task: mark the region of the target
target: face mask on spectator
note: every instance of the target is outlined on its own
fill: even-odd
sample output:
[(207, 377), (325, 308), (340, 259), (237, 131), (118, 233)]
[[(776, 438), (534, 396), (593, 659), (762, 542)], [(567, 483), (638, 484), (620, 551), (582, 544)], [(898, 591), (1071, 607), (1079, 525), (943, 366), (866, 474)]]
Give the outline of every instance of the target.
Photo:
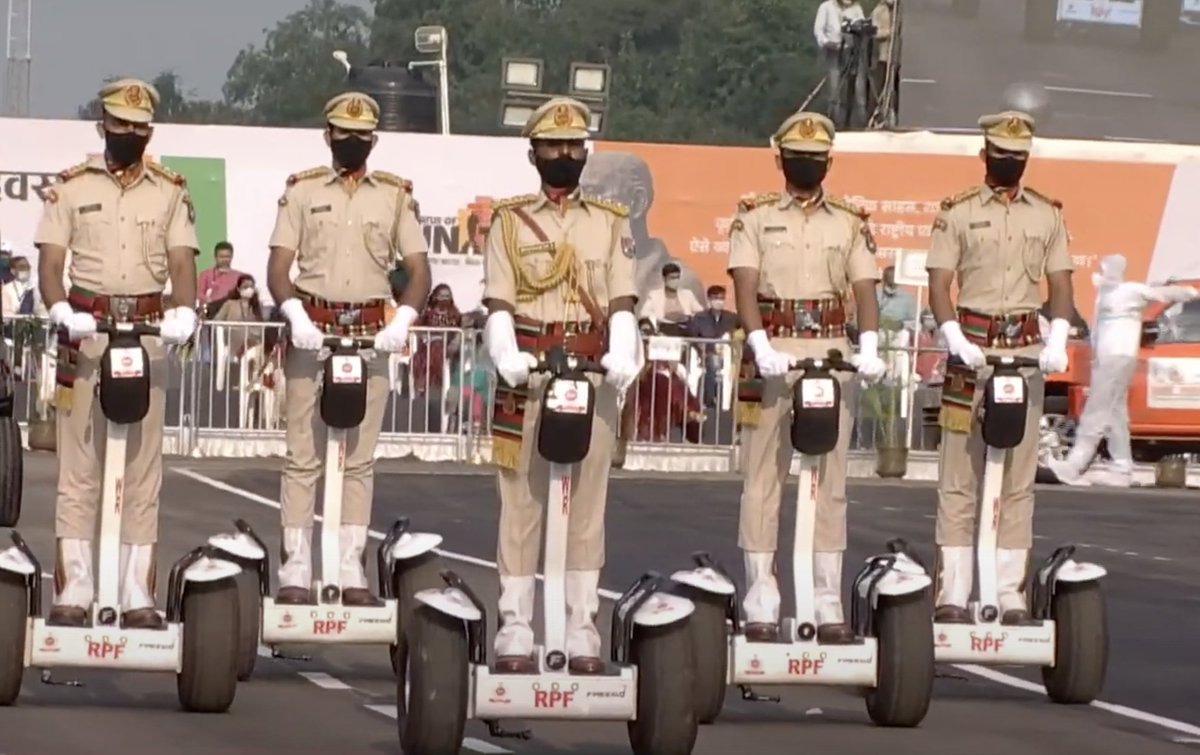
[(239, 289), (240, 295), (243, 298), (248, 299), (254, 296), (256, 288), (252, 287), (244, 287)]
[(710, 302), (710, 307), (714, 310), (719, 312), (723, 310), (725, 306), (725, 301), (722, 299), (711, 299)]
[(669, 277), (664, 280), (664, 284), (667, 290), (677, 290), (679, 286), (679, 277)]

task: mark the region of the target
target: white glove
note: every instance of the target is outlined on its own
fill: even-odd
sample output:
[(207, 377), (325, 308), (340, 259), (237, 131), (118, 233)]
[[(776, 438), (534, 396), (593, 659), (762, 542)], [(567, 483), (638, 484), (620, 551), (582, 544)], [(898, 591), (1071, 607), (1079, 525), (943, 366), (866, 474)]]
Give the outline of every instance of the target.
[(601, 358), (601, 366), (606, 370), (605, 381), (617, 389), (619, 395), (623, 395), (637, 379), (640, 372), (639, 356), (643, 347), (641, 336), (635, 316), (631, 312), (619, 311), (612, 314), (609, 321), (609, 351)]
[(532, 369), (537, 366), (537, 360), (533, 355), (520, 351), (516, 340), (515, 325), (511, 314), (507, 311), (499, 310), (490, 314), (486, 321), (484, 331), (484, 345), (500, 377), (511, 387), (515, 388), (527, 383)]
[(982, 350), (979, 346), (968, 341), (962, 332), (960, 324), (954, 320), (948, 320), (940, 325), (940, 330), (946, 342), (947, 348), (951, 355), (958, 357), (966, 366), (976, 369), (981, 368), (986, 365), (986, 359)]
[(181, 306), (166, 311), (160, 326), (160, 336), (165, 345), (181, 345), (187, 343), (196, 331), (197, 323), (197, 316), (191, 308)]
[(752, 350), (759, 373), (765, 378), (772, 378), (786, 375), (792, 364), (791, 358), (773, 349), (769, 339), (764, 330), (760, 329), (747, 334), (747, 342)]
[(67, 301), (60, 301), (53, 305), (48, 312), (51, 323), (58, 327), (66, 328), (70, 339), (74, 341), (85, 339), (95, 335), (97, 330), (97, 324), (95, 318), (89, 313), (75, 312)]
[(301, 302), (295, 298), (290, 298), (279, 305), (279, 309), (289, 322), (292, 344), (297, 348), (305, 350), (319, 351), (322, 347), (324, 340), (324, 335), (311, 320), (305, 311)]
[(389, 352), (401, 352), (407, 343), (411, 325), (418, 317), (417, 311), (409, 305), (403, 305), (398, 308), (390, 323), (375, 335), (373, 346), (376, 351)]
[(1068, 320), (1057, 318), (1051, 321), (1050, 333), (1039, 356), (1039, 366), (1043, 373), (1050, 374), (1066, 372), (1069, 362), (1066, 348), (1071, 326)]
[(852, 357), (851, 361), (857, 369), (858, 375), (867, 382), (874, 383), (883, 378), (886, 373), (886, 366), (878, 353), (878, 333), (874, 331), (862, 331), (859, 336), (859, 353)]

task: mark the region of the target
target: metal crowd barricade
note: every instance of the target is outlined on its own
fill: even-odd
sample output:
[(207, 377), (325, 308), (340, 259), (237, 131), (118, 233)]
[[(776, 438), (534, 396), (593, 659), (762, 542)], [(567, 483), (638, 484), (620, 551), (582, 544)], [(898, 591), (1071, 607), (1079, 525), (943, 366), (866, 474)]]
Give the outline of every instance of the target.
[[(226, 458), (284, 456), (286, 449), (284, 334), (279, 323), (205, 321), (192, 344), (170, 349), (164, 452), (173, 455)], [(731, 341), (654, 336), (647, 339), (646, 368), (626, 397), (621, 426), (627, 446), (625, 468), (677, 472), (736, 471), (739, 428), (736, 423), (739, 345)], [(484, 463), (490, 459), (491, 412), (497, 377), (483, 347), (481, 331), (475, 329), (414, 327), (406, 351), (380, 357), (387, 373), (388, 399), (377, 457)], [(857, 405), (852, 448), (867, 451), (899, 438), (912, 449), (936, 449), (936, 418), (940, 397), (940, 370), (931, 367), (944, 352), (926, 344), (910, 345), (891, 339), (885, 353), (891, 374), (879, 387), (853, 389), (846, 398)], [(5, 340), (17, 387), (16, 412), (26, 423), (50, 418), (56, 340), (44, 320), (25, 316), (6, 320)]]

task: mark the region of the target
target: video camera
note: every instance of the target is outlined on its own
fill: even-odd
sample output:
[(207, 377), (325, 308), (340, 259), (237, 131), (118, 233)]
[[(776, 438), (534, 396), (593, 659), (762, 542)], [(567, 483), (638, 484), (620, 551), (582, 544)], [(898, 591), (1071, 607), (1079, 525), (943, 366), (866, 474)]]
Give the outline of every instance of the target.
[(843, 34), (849, 34), (864, 37), (872, 37), (876, 35), (878, 30), (874, 23), (868, 18), (843, 21), (841, 28)]

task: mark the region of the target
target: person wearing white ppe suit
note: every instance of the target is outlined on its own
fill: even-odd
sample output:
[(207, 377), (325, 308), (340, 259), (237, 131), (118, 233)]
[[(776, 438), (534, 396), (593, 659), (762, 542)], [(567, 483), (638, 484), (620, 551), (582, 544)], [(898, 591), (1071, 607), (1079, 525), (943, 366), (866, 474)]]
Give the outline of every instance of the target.
[(1153, 302), (1173, 303), (1194, 300), (1200, 295), (1193, 286), (1150, 286), (1142, 283), (1124, 280), (1126, 261), (1122, 255), (1110, 255), (1101, 260), (1099, 273), (1092, 275), (1097, 290), (1095, 322), (1091, 340), (1093, 355), (1089, 393), (1076, 433), (1075, 442), (1067, 458), (1048, 462), (1048, 466), (1061, 482), (1068, 484), (1082, 483), (1084, 474), (1096, 453), (1101, 439), (1105, 439), (1113, 463), (1110, 470), (1111, 484), (1128, 487), (1132, 476), (1132, 459), (1127, 402), (1129, 386), (1138, 364), (1143, 310)]
[(595, 378), (595, 412), (588, 456), (579, 464), (568, 519), (565, 589), (569, 669), (576, 674), (602, 674), (601, 638), (595, 623), (599, 609), (599, 580), (604, 561), (604, 520), (608, 480), (619, 422), (618, 400), (639, 376), (645, 358), (636, 320), (635, 250), (626, 207), (580, 193), (579, 180), (587, 159), (589, 108), (577, 100), (555, 97), (533, 112), (523, 132), (531, 142), (529, 158), (541, 177), (540, 192), (497, 202), (485, 245), (485, 303), (489, 311), (484, 334), (486, 348), (499, 375), (494, 407), (492, 462), (497, 465), (500, 509), (497, 564), (500, 577), (499, 617), (501, 626), (495, 637), (496, 673), (533, 673), (536, 669), (532, 623), (543, 518), (549, 486), (549, 464), (536, 454), (536, 430), (546, 375), (529, 373), (553, 347), (602, 364), (607, 374)]

